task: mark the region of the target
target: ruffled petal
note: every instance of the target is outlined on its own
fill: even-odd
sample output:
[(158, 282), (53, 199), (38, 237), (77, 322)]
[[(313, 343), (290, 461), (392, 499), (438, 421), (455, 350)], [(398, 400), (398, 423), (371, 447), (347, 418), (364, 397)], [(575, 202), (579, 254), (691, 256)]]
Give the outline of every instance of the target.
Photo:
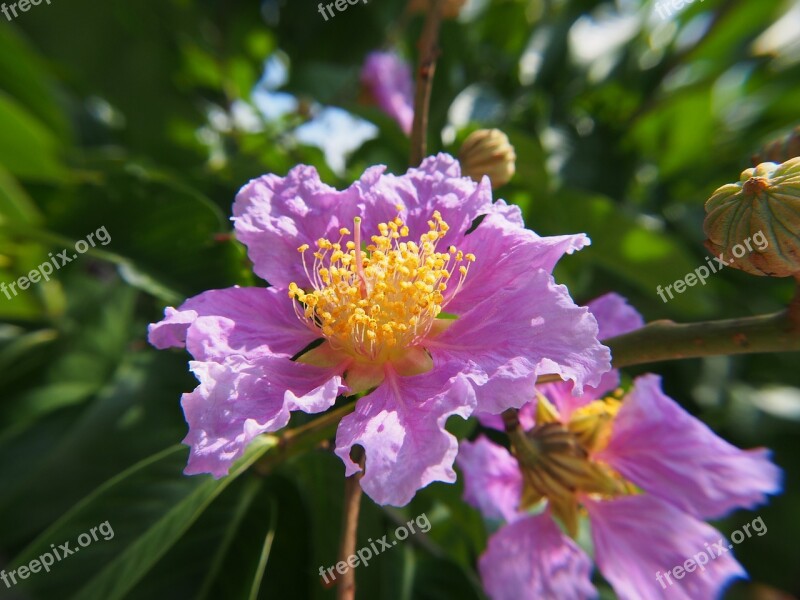
[(308, 413), (322, 412), (332, 406), (343, 387), (340, 377), (331, 371), (293, 362), (287, 359), (266, 359), (254, 363), (240, 356), (233, 356), (222, 362), (190, 362), (190, 368), (201, 383), (194, 391), (183, 395), (181, 404), (190, 430), (183, 442), (192, 448), (185, 474), (210, 473), (218, 478), (226, 475), (232, 463), (237, 459), (256, 436), (281, 429), (288, 423), (291, 411), (298, 410)]
[(304, 348), (318, 337), (296, 317), (290, 299), (285, 292), (272, 288), (233, 288), (205, 292), (186, 301), (177, 310), (168, 306), (163, 320), (149, 326), (149, 342), (157, 348), (185, 347), (197, 361), (222, 361), (226, 356), (239, 355), (252, 359), (268, 355), (292, 356)]
[(541, 237), (525, 227), (513, 216), (517, 213), (503, 203), (497, 203), (484, 212), (485, 216), (476, 229), (468, 234), (456, 245), (460, 250), (474, 254), (477, 260), (472, 264), (465, 282), (458, 294), (450, 300), (447, 306), (448, 312), (459, 314), (493, 296), (498, 289), (513, 284), (515, 280), (539, 269), (551, 274), (555, 265), (564, 254), (570, 254), (588, 245), (590, 241), (585, 234), (545, 237)]
[(509, 408), (518, 408), (531, 399), (537, 375), (554, 373), (574, 382), (577, 394), (581, 393), (583, 385), (598, 384), (601, 374), (610, 369), (610, 352), (597, 341), (597, 323), (587, 309), (575, 305), (564, 286), (556, 285), (550, 275), (542, 270), (530, 270), (503, 288), (496, 289), (494, 295), (464, 313), (442, 334), (424, 342), (436, 360), (458, 363), (476, 388), (479, 412), (499, 413)]
[(361, 72), (361, 81), (368, 89), (379, 107), (389, 116), (397, 122), (406, 135), (410, 134), (413, 120), (413, 82), (409, 65), (396, 54), (389, 52), (374, 52), (368, 55)]
[(781, 470), (769, 460), (769, 452), (764, 449), (743, 451), (721, 439), (703, 423), (689, 414), (661, 391), (660, 378), (654, 375), (647, 375), (637, 379), (615, 420), (612, 436), (607, 448), (596, 456), (605, 461), (627, 478), (647, 491), (702, 519), (718, 519), (736, 508), (751, 508), (766, 501), (767, 495), (778, 493), (781, 488)]
[[(747, 577), (743, 567), (734, 559), (727, 542), (719, 531), (669, 504), (651, 496), (641, 495), (624, 497), (607, 501), (595, 501), (586, 499), (585, 504), (590, 517), (596, 562), (601, 572), (613, 587), (620, 600), (693, 600), (718, 598), (728, 582), (734, 578)], [(673, 569), (679, 567), (684, 571), (685, 565), (692, 569), (676, 578)], [(695, 562), (694, 568), (688, 564), (689, 559)], [(709, 550), (716, 554), (713, 559), (709, 554)], [(701, 568), (696, 565), (700, 562), (706, 562)], [(715, 544), (721, 544), (722, 548), (716, 548)]]
[[(586, 306), (597, 321), (599, 332), (598, 338), (602, 339), (623, 334), (641, 327), (645, 323), (640, 314), (628, 304), (626, 299), (616, 293), (610, 293), (589, 302)], [(564, 422), (568, 421), (574, 411), (599, 398), (619, 386), (619, 373), (615, 368), (603, 374), (599, 384), (595, 386), (588, 385), (584, 387), (584, 393), (580, 396), (573, 395), (573, 384), (569, 382), (556, 382), (537, 386), (537, 390), (553, 403), (558, 410)], [(534, 426), (534, 420), (536, 403), (534, 399), (520, 409), (519, 419), (523, 429), (528, 430)], [(502, 431), (504, 427), (502, 420), (498, 415), (480, 413), (476, 414), (482, 425)]]
[(524, 599), (582, 600), (598, 597), (590, 578), (592, 567), (589, 557), (570, 539), (561, 532), (548, 513), (536, 516), (529, 516), (504, 526), (490, 537), (487, 548), (479, 561), (479, 570), (484, 588), (491, 600), (517, 600)]
[(407, 504), (418, 490), (435, 481), (454, 482), (456, 477), (453, 465), (458, 448), (457, 438), (445, 430), (445, 423), (452, 414), (467, 418), (474, 408), (474, 395), (465, 379), (437, 369), (423, 375), (401, 377), (390, 371), (382, 384), (370, 394), (358, 400), (355, 412), (343, 418), (339, 426), (336, 438), (336, 454), (344, 461), (347, 477), (361, 469), (350, 457), (352, 447), (358, 444), (364, 448), (366, 459), (365, 474), (361, 480), (362, 489), (378, 504), (401, 506)]
[(493, 443), (482, 434), (475, 442), (462, 441), (459, 446), (459, 452), (456, 462), (464, 474), (464, 499), (480, 511), (488, 519), (511, 521), (515, 519), (522, 492), (522, 476), (517, 461), (506, 448)]
[[(429, 231), (428, 222), (437, 209), (449, 227), (447, 235), (438, 241), (438, 247), (444, 249), (451, 245), (459, 246), (465, 233), (470, 227), (474, 219), (490, 210), (492, 201), (491, 185), (487, 179), (479, 184), (461, 175), (460, 163), (451, 156), (443, 153), (424, 159), (419, 167), (409, 169), (406, 174), (399, 176), (384, 174), (377, 168), (369, 169), (355, 185), (366, 202), (367, 209), (364, 215), (363, 228), (369, 236), (376, 232), (378, 223), (391, 221), (399, 214), (409, 228), (411, 241), (419, 241), (419, 236)], [(398, 211), (399, 204), (404, 208)]]
[(302, 244), (313, 245), (318, 238), (338, 240), (340, 227), (352, 227), (354, 218), (364, 211), (354, 187), (341, 191), (322, 183), (314, 166), (298, 165), (284, 177), (270, 174), (251, 181), (240, 190), (233, 206), (233, 219), (237, 238), (248, 247), (248, 255), (253, 264), (255, 273), (277, 287), (286, 289), (292, 281), (305, 288), (308, 281), (298, 249)]
[[(521, 209), (518, 205), (506, 203), (503, 199), (499, 199), (493, 203), (486, 215), (497, 215), (501, 217), (511, 226), (522, 227), (524, 228), (524, 221)], [(483, 177), (488, 179), (486, 176)]]
[[(520, 408), (518, 412), (518, 420), (523, 430), (528, 431), (532, 429), (535, 425), (536, 400), (527, 403)], [(499, 431), (505, 431), (505, 424), (501, 415), (497, 414), (482, 412), (477, 412), (472, 415), (476, 417), (482, 426), (491, 429)]]
[(641, 314), (634, 308), (628, 304), (627, 299), (620, 295), (612, 292), (599, 297), (589, 302), (587, 306), (598, 322), (599, 336), (601, 340), (624, 334), (640, 328), (644, 325), (644, 320)]

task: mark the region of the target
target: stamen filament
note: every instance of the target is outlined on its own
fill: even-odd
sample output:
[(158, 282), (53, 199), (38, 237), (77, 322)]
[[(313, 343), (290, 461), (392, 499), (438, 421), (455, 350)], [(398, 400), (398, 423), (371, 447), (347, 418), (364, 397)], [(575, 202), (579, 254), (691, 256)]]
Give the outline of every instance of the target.
[(363, 265), (361, 243), (361, 223), (362, 219), (359, 217), (354, 217), (354, 234), (355, 254), (356, 268), (359, 280), (360, 280), (360, 289), (362, 298), (366, 298), (368, 293), (366, 276)]
[(299, 248), (312, 290), (307, 292), (292, 282), (289, 288), (289, 296), (297, 301), (294, 306), (297, 316), (310, 328), (321, 333), (335, 350), (344, 352), (362, 360), (385, 361), (414, 346), (429, 332), (439, 314), (461, 288), (475, 256), (464, 253), (451, 246), (444, 252), (437, 252), (437, 245), (450, 228), (436, 210), (428, 224), (429, 230), (416, 242), (409, 240), (409, 229), (400, 217), (377, 225), (378, 234), (371, 237), (365, 253), (362, 247), (361, 217), (354, 217), (353, 241), (343, 241), (351, 232), (344, 227), (340, 231), (341, 236), (335, 244), (326, 239), (317, 239), (313, 267), (307, 264), (304, 253), (310, 248), (305, 244)]

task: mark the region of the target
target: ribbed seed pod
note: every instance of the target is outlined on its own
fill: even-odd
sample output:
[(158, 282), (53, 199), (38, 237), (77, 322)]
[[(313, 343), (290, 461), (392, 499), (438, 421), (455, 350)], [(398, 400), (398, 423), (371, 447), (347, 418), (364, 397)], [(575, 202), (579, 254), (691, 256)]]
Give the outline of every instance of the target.
[(779, 164), (768, 162), (744, 171), (739, 182), (720, 187), (705, 204), (706, 215), (704, 229), (707, 238), (705, 245), (715, 255), (723, 253), (730, 266), (755, 275), (778, 277), (792, 276), (800, 273), (800, 157)]
[(481, 129), (470, 134), (462, 144), (459, 154), (463, 174), (479, 182), (484, 175), (488, 176), (494, 189), (498, 188), (507, 183), (515, 173), (516, 154), (514, 149), (505, 133), (497, 129)]

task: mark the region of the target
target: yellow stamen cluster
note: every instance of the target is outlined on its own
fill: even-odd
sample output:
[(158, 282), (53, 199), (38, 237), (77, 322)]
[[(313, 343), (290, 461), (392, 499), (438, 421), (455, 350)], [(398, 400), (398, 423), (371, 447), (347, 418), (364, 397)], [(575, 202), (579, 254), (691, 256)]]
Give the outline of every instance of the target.
[[(388, 360), (399, 350), (408, 348), (428, 333), (434, 321), (448, 301), (462, 286), (475, 255), (463, 253), (451, 245), (446, 252), (437, 252), (437, 245), (450, 229), (437, 210), (428, 222), (429, 231), (423, 234), (417, 242), (409, 240), (409, 229), (399, 216), (389, 222), (378, 224), (378, 235), (371, 236), (371, 242), (362, 249), (361, 236), (361, 218), (355, 217), (353, 239), (343, 243), (345, 237), (352, 234), (347, 228), (341, 228), (338, 242), (317, 239), (313, 265), (309, 268), (306, 258), (309, 246), (305, 244), (298, 248), (313, 290), (304, 291), (295, 283), (290, 284), (289, 294), (295, 301), (295, 310), (301, 319), (318, 328), (334, 349), (345, 352), (357, 358), (373, 361)], [(457, 283), (448, 290), (452, 276), (457, 276)]]
[(579, 494), (606, 498), (638, 493), (635, 487), (607, 465), (594, 459), (593, 454), (605, 448), (610, 437), (614, 419), (618, 413), (622, 402), (611, 397), (593, 402), (575, 411), (567, 423), (563, 422), (558, 411), (545, 397), (540, 395), (537, 402), (536, 427), (524, 433), (518, 427), (509, 433), (514, 451), (523, 472), (523, 505), (529, 507), (547, 499), (554, 515), (558, 517), (572, 536), (576, 535), (578, 524)]

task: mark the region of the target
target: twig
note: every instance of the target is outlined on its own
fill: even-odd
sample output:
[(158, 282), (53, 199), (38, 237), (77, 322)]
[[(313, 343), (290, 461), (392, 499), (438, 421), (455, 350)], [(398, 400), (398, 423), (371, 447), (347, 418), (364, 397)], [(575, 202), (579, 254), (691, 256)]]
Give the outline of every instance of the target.
[[(356, 551), (356, 542), (362, 492), (360, 480), (364, 472), (364, 455), (363, 450), (360, 446), (356, 446), (351, 453), (353, 460), (361, 465), (361, 470), (346, 479), (343, 511), (342, 528), (338, 557), (340, 562), (347, 562), (348, 557), (354, 556)], [(348, 568), (338, 581), (337, 600), (355, 600), (355, 569), (348, 564)]]
[(785, 352), (800, 351), (800, 321), (796, 315), (800, 302), (796, 298), (791, 309), (780, 313), (744, 318), (683, 324), (665, 320), (654, 321), (635, 331), (603, 341), (611, 350), (613, 366), (617, 368), (647, 363), (707, 356), (775, 352)]
[(431, 0), (418, 46), (419, 56), (416, 78), (414, 104), (414, 115), (410, 143), (410, 166), (415, 167), (419, 165), (426, 154), (427, 143), (426, 139), (432, 86), (438, 55), (438, 36), (441, 19), (442, 8), (444, 0)]
[(264, 457), (254, 464), (253, 469), (258, 474), (264, 476), (270, 473), (274, 467), (290, 458), (313, 448), (334, 435), (339, 422), (344, 417), (355, 410), (355, 402), (351, 402), (327, 413), (314, 420), (299, 427), (287, 430), (280, 436), (276, 451), (267, 453)]

